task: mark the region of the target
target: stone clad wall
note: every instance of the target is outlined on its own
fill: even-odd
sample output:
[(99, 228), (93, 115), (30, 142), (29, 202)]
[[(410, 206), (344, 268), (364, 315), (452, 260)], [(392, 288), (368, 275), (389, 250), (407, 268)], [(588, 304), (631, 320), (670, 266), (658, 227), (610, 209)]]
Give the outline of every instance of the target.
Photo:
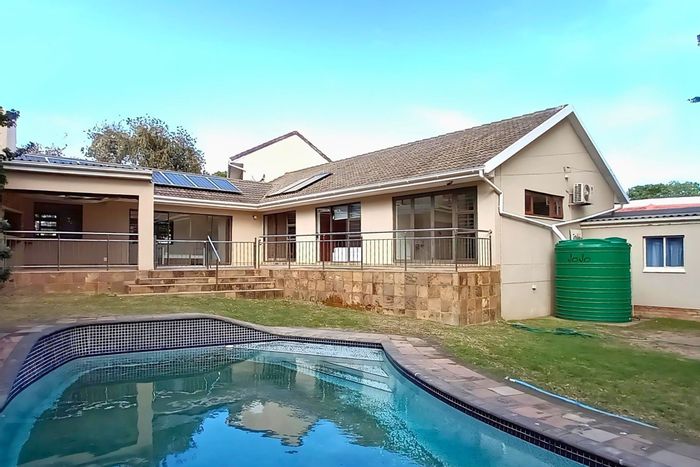
[(668, 318), (689, 320), (700, 321), (700, 309), (664, 307), (652, 306), (634, 305), (634, 316), (641, 318)]
[(0, 287), (0, 293), (30, 294), (45, 293), (82, 293), (91, 294), (114, 293), (125, 293), (126, 289), (125, 283), (136, 279), (138, 272), (134, 271), (13, 271), (8, 281)]
[(465, 325), (489, 322), (500, 318), (500, 271), (494, 268), (469, 271), (451, 272), (417, 271), (374, 271), (287, 269), (267, 269), (267, 273), (275, 280), (276, 287), (282, 289), (284, 297), (325, 303), (331, 305), (374, 310), (391, 315), (402, 315), (454, 325)]

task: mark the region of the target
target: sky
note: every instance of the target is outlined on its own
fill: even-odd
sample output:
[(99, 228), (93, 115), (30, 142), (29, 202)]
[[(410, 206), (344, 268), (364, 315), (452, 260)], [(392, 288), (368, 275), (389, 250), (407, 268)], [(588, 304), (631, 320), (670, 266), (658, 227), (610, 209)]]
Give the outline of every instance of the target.
[(54, 1), (27, 0), (2, 3), (4, 33), (0, 48), (4, 66), (0, 78), (0, 106), (21, 111), (17, 129), (18, 145), (33, 141), (46, 145), (66, 146), (66, 156), (79, 156), (87, 143), (86, 130), (99, 123), (148, 114), (190, 131), (205, 154), (208, 171), (225, 170), (227, 157), (294, 129), (299, 131), (333, 159), (341, 158), (558, 105), (570, 103), (624, 186), (673, 180), (700, 180), (700, 106), (686, 100), (700, 94), (700, 48), (695, 37), (700, 33), (700, 0), (523, 1), (360, 1), (345, 2), (313, 1)]

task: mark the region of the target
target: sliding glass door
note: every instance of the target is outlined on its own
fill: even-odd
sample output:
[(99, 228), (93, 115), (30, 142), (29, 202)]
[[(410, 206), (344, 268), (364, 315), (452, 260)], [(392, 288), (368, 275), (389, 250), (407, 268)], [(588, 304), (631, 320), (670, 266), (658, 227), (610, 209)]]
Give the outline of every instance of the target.
[[(395, 251), (396, 259), (420, 262), (441, 262), (455, 260), (469, 260), (475, 257), (474, 233), (465, 231), (465, 229), (476, 229), (476, 187), (470, 187), (462, 189), (394, 198), (394, 223), (397, 241)], [(464, 229), (456, 233), (455, 229)]]
[(296, 261), (296, 244), (295, 240), (296, 230), (296, 211), (290, 211), (288, 212), (279, 213), (264, 216), (264, 221), (265, 235), (270, 237), (265, 237), (265, 258), (269, 261)]
[(155, 254), (157, 265), (182, 266), (201, 266), (214, 262), (213, 253), (210, 248), (206, 248), (207, 237), (211, 238), (221, 258), (223, 264), (231, 263), (231, 217), (210, 215), (170, 212), (154, 212), (154, 234), (157, 241)]
[(321, 208), (317, 208), (317, 230), (319, 237), (319, 260), (324, 262), (335, 261), (340, 262), (361, 261), (361, 237), (359, 233), (361, 228), (361, 203), (354, 203)]

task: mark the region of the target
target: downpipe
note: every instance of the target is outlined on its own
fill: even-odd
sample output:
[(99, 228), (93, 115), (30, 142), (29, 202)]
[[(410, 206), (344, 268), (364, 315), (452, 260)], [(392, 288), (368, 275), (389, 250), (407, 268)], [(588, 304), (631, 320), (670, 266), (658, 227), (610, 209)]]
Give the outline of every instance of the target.
[(478, 177), (492, 188), (498, 197), (498, 212), (500, 216), (516, 220), (538, 226), (552, 231), (559, 240), (566, 240), (566, 238), (558, 228), (570, 224), (579, 223), (595, 217), (613, 212), (621, 208), (621, 205), (616, 205), (612, 208), (579, 218), (552, 224), (505, 211), (504, 206), (504, 195), (502, 190), (486, 177), (483, 168), (478, 171)]

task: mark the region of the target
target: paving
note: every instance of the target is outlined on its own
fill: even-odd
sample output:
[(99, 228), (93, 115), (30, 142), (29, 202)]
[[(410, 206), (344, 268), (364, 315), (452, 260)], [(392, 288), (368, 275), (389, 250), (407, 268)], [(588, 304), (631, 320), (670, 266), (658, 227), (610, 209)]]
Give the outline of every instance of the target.
[(259, 326), (216, 316), (197, 314), (178, 314), (132, 318), (110, 317), (83, 319), (63, 319), (51, 324), (28, 326), (0, 330), (0, 378), (7, 378), (10, 372), (2, 370), (6, 367), (15, 367), (23, 361), (31, 345), (39, 337), (56, 329), (79, 324), (126, 322), (136, 319), (176, 319), (192, 317), (208, 317), (231, 322), (288, 338), (334, 340), (379, 344), (404, 375), (430, 392), (466, 412), (475, 414), (510, 432), (543, 445), (546, 439), (560, 447), (590, 454), (591, 463), (648, 466), (700, 467), (700, 445), (689, 444), (668, 433), (621, 419), (590, 411), (510, 383), (489, 378), (456, 362), (420, 338), (333, 330)]

